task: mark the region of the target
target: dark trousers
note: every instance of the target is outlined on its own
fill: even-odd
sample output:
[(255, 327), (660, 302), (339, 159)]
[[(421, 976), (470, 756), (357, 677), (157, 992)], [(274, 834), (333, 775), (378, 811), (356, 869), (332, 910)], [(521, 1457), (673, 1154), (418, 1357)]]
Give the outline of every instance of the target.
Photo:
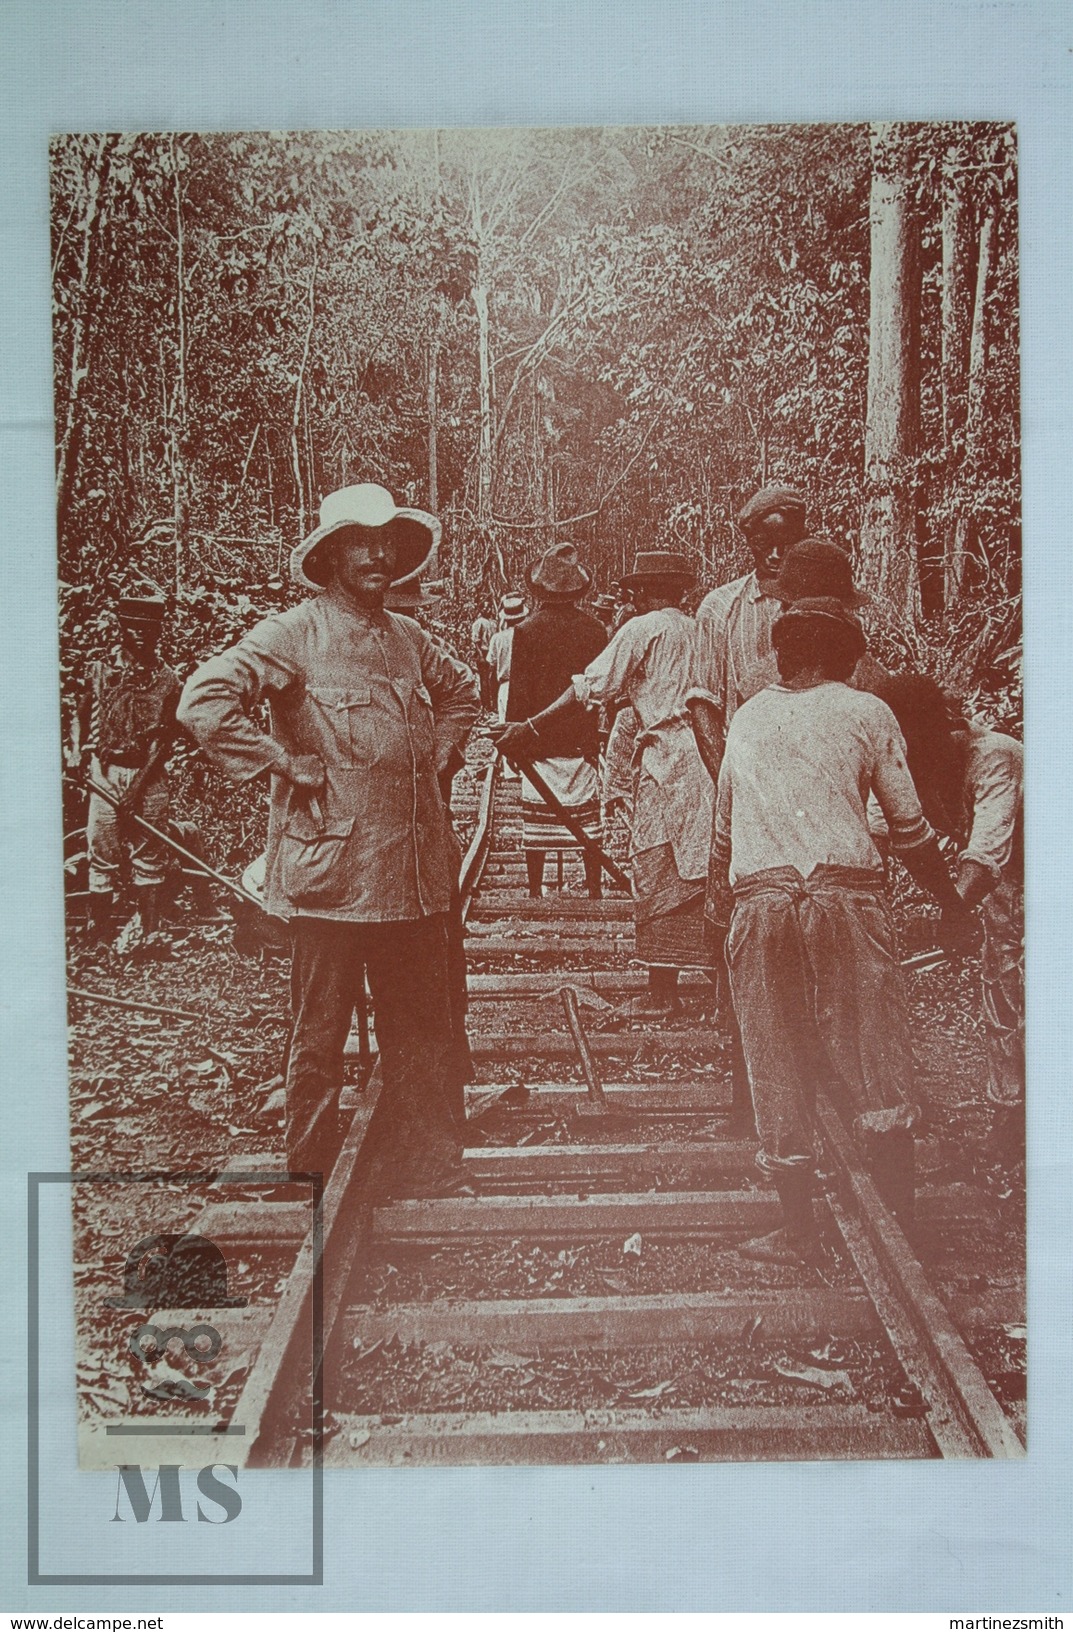
[(460, 1091), (452, 1067), (452, 1018), (446, 914), (405, 922), (356, 923), (304, 917), (291, 919), (291, 998), (293, 1027), (286, 1078), (286, 1146), (291, 1169), (330, 1174), (340, 1143), (338, 1096), (342, 1080), (344, 1048), (366, 970), (372, 998), (383, 1080), (380, 1104), (369, 1133), (394, 1175), (414, 1175), (456, 1159), (461, 1147)]

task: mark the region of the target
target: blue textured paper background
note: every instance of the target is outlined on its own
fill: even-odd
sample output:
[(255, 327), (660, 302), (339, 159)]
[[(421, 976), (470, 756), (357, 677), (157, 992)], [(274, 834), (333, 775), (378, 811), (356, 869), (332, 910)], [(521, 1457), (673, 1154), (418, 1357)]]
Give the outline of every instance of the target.
[[(2, 584), (0, 732), (3, 1074), (6, 1133), (0, 1215), (4, 1256), (2, 1608), (77, 1609), (732, 1609), (1064, 1611), (1071, 1587), (1070, 1188), (1069, 981), (1068, 692), (1071, 610), (1070, 230), (1073, 157), (1073, 12), (1059, 0), (1004, 4), (949, 0), (663, 0), (529, 0), (170, 0), (5, 0), (0, 189)], [(1021, 144), (1026, 619), (1029, 660), (1029, 806), (1031, 1274), (1031, 1452), (1023, 1465), (790, 1465), (370, 1472), (326, 1481), (326, 1585), (323, 1589), (25, 1588), (23, 1382), (25, 1170), (67, 1167), (47, 212), (47, 135), (61, 130), (288, 128), (504, 123), (676, 123), (880, 118), (1016, 118)], [(72, 1470), (46, 1493), (57, 1519), (79, 1525), (99, 1502), (73, 1470), (73, 1398), (49, 1403), (71, 1418)], [(45, 1341), (71, 1345), (70, 1305), (46, 1311)]]

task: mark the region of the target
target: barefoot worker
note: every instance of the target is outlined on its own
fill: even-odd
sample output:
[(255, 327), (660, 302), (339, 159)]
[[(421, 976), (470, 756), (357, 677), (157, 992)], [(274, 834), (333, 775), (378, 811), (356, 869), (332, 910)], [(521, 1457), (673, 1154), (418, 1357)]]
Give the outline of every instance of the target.
[[(457, 854), (438, 777), (452, 768), (480, 709), (476, 679), (412, 620), (383, 610), (387, 589), (420, 572), (439, 537), (440, 523), (424, 512), (397, 506), (385, 488), (368, 482), (329, 494), (320, 507), (320, 526), (291, 554), (291, 578), (315, 594), (300, 604), (257, 624), (237, 645), (201, 666), (185, 687), (178, 716), (208, 754), (237, 782), (269, 773), (271, 790), (265, 893), (267, 909), (290, 921), (293, 1029), (286, 1083), (286, 1151), (293, 1168), (328, 1174), (339, 1147), (337, 1105), (346, 1039), (363, 967), (368, 972), (381, 1055), (386, 1125), (391, 1131), (398, 1188), (413, 1182), (448, 1187), (455, 1181), (461, 1141), (450, 1077), (451, 1021), (447, 926)], [(267, 733), (255, 717), (263, 700), (271, 707)]]
[(501, 750), (531, 759), (538, 755), (548, 734), (581, 705), (589, 709), (626, 702), (635, 710), (639, 724), (635, 754), (630, 846), (638, 957), (649, 966), (649, 992), (632, 1006), (637, 1017), (662, 1017), (678, 1012), (677, 979), (681, 966), (707, 966), (703, 914), (713, 811), (713, 787), (697, 749), (686, 711), (686, 693), (703, 683), (696, 622), (679, 604), (695, 575), (683, 555), (664, 551), (639, 552), (633, 573), (623, 580), (638, 610), (555, 703), (527, 723), (492, 732)]
[(876, 1183), (903, 1216), (912, 1208), (913, 1059), (881, 863), (867, 818), (868, 795), (874, 792), (887, 820), (892, 848), (916, 881), (943, 907), (943, 944), (961, 946), (972, 920), (946, 869), (908, 771), (898, 724), (885, 702), (845, 684), (866, 649), (858, 619), (835, 598), (797, 601), (776, 621), (772, 634), (781, 679), (743, 704), (730, 723), (718, 784), (715, 837), (733, 1000), (744, 1048), (760, 1140), (759, 1165), (775, 1182), (784, 1215), (780, 1230), (738, 1249), (748, 1256), (785, 1263), (819, 1256), (811, 1203), (816, 1169), (811, 1109), (819, 1086), (839, 1092), (863, 1147), (873, 1156)]
[[(608, 630), (599, 620), (582, 610), (576, 602), (591, 589), (592, 577), (579, 563), (577, 547), (565, 541), (552, 547), (526, 571), (526, 585), (538, 605), (514, 631), (506, 713), (507, 722), (524, 722), (555, 701), (581, 670), (607, 646)], [(545, 732), (535, 769), (562, 806), (570, 812), (593, 839), (600, 841), (599, 724), (596, 714), (576, 712)], [(553, 812), (523, 772), (521, 784), (523, 838), (530, 896), (540, 897), (547, 853), (582, 850), (589, 897), (598, 898), (602, 893), (601, 864)]]

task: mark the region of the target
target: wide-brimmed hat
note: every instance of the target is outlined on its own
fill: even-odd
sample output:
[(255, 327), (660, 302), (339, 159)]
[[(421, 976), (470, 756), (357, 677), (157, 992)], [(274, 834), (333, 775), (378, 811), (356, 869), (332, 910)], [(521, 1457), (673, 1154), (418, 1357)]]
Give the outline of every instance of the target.
[(535, 562), (526, 569), (525, 582), (530, 589), (544, 599), (576, 599), (592, 587), (592, 577), (580, 564), (577, 546), (567, 541), (552, 546)]
[(163, 596), (133, 595), (119, 597), (116, 607), (117, 616), (123, 623), (145, 624), (159, 627), (165, 617), (167, 602)]
[(507, 626), (513, 626), (523, 621), (528, 615), (528, 608), (523, 595), (512, 593), (503, 597), (500, 607), (500, 611)]
[(334, 491), (325, 497), (320, 506), (318, 527), (292, 551), (290, 563), (291, 578), (298, 584), (315, 589), (323, 588), (326, 583), (324, 553), (317, 554), (320, 546), (334, 533), (349, 526), (371, 528), (390, 527), (397, 551), (396, 564), (391, 577), (392, 585), (403, 582), (419, 573), (438, 544), (442, 531), (440, 521), (422, 510), (396, 506), (391, 494), (377, 483), (362, 483)]
[(784, 484), (777, 484), (763, 487), (744, 505), (737, 518), (739, 527), (747, 533), (750, 527), (776, 511), (805, 512), (807, 508), (807, 500), (799, 490)]
[(685, 556), (677, 552), (665, 551), (643, 551), (636, 554), (633, 572), (620, 579), (622, 587), (628, 590), (655, 579), (677, 579), (686, 582), (695, 582), (696, 574)]
[(788, 550), (780, 565), (779, 571), (766, 592), (786, 603), (795, 603), (804, 599), (833, 598), (849, 607), (860, 607), (870, 603), (872, 596), (854, 586), (850, 557), (842, 547), (827, 539), (811, 537), (802, 540)]
[(834, 623), (856, 632), (864, 640), (863, 626), (852, 610), (834, 596), (802, 598), (786, 606), (773, 625), (773, 635), (781, 625), (791, 622), (809, 620)]

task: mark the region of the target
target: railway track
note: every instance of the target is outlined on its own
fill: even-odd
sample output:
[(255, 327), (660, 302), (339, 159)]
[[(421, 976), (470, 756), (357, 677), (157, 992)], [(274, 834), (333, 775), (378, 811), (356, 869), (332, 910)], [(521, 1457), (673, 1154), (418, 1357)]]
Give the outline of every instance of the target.
[[(364, 1139), (380, 1089), (378, 1068), (355, 1099), (352, 1124), (317, 1217), (284, 1186), (273, 1199), (210, 1205), (196, 1227), (226, 1250), (283, 1268), (278, 1297), (231, 1314), (228, 1335), (256, 1351), (228, 1421), (239, 1425), (248, 1465), (299, 1465), (315, 1456), (323, 1401), (325, 1466), (455, 1463), (1023, 1456), (1024, 1448), (974, 1360), (964, 1336), (1005, 1313), (970, 1299), (945, 1307), (863, 1166), (833, 1104), (820, 1103), (832, 1273), (751, 1265), (732, 1246), (775, 1225), (777, 1200), (761, 1183), (731, 1081), (731, 1048), (707, 1011), (712, 989), (700, 972), (682, 982), (688, 1015), (672, 1025), (637, 1027), (620, 1017), (620, 1004), (646, 980), (632, 964), (629, 898), (613, 891), (596, 903), (579, 893), (581, 865), (573, 858), (541, 901), (526, 897), (517, 798), (491, 767), (467, 816), (472, 833), (460, 874), (470, 969), (470, 1030), (480, 1080), (467, 1092), (474, 1139), (464, 1158), (472, 1196), (372, 1204)], [(322, 1328), (324, 1363), (310, 1395), (310, 1335)]]

